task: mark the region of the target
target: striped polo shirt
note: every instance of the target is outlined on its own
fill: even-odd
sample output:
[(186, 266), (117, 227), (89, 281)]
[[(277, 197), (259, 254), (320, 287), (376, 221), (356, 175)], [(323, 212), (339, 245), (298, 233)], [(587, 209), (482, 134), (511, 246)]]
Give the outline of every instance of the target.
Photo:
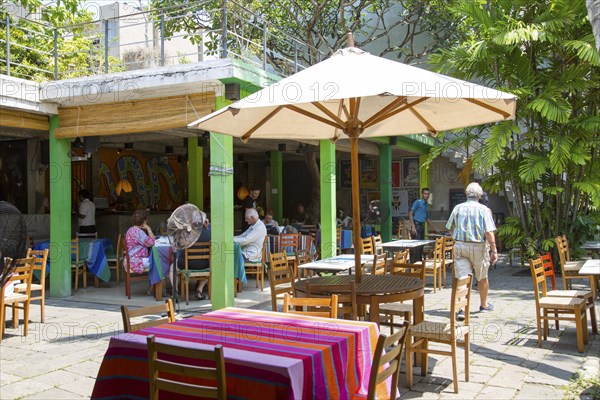
[(453, 239), (460, 241), (473, 242), (486, 242), (485, 233), (495, 231), (496, 227), (490, 209), (486, 206), (473, 199), (470, 199), (465, 202), (457, 205), (453, 210), (447, 223), (446, 228), (453, 231)]

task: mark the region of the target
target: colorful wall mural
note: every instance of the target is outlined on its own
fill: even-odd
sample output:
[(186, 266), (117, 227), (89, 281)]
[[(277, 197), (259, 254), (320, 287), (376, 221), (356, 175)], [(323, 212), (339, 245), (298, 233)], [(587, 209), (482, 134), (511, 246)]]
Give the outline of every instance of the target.
[[(117, 208), (130, 208), (141, 205), (152, 209), (171, 210), (183, 203), (185, 182), (184, 170), (176, 158), (158, 157), (147, 157), (143, 153), (134, 151), (123, 151), (119, 154), (113, 149), (100, 149), (98, 154), (100, 162), (99, 167), (100, 188), (99, 195), (106, 197), (111, 205), (117, 203)], [(118, 202), (118, 195), (116, 191), (117, 182), (125, 178), (130, 182), (133, 188), (133, 193), (128, 195), (129, 203)]]

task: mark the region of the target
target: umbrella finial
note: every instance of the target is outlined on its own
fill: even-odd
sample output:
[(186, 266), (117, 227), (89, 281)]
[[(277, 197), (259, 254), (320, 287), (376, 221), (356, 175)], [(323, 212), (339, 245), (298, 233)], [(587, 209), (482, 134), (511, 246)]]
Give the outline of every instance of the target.
[(353, 34), (352, 32), (348, 32), (347, 35), (348, 48), (349, 47), (355, 47), (354, 39)]

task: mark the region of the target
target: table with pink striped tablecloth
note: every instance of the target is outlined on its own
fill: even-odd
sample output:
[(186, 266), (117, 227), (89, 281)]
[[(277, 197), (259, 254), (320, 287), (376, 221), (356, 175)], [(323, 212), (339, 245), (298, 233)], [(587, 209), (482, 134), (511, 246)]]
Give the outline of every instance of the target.
[[(128, 334), (118, 335), (112, 338), (101, 366), (92, 396), (93, 399), (112, 398), (148, 398), (148, 392), (146, 336), (153, 333), (159, 341), (191, 348), (208, 348), (220, 343), (224, 347), (226, 363), (227, 394), (230, 399), (349, 399), (366, 396), (373, 356), (379, 331), (376, 324), (369, 322), (338, 320), (238, 308), (226, 308), (221, 310)], [(378, 391), (388, 391), (383, 384)]]

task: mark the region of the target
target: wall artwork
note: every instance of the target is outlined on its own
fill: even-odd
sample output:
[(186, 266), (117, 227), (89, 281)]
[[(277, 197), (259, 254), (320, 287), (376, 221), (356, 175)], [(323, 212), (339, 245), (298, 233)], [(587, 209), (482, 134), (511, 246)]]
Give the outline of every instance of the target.
[(392, 217), (404, 217), (408, 215), (409, 207), (408, 195), (408, 191), (403, 189), (394, 189), (392, 192)]
[(402, 182), (403, 186), (419, 186), (419, 157), (404, 157), (402, 160)]
[(401, 164), (399, 161), (396, 161), (392, 162), (392, 170), (391, 174), (392, 180), (392, 187), (400, 187), (401, 185)]
[(340, 182), (340, 188), (351, 188), (351, 161), (349, 160), (340, 160), (339, 171), (339, 177), (338, 181)]
[(364, 159), (360, 161), (360, 187), (363, 189), (370, 188), (374, 189), (378, 187), (378, 170), (374, 159)]

